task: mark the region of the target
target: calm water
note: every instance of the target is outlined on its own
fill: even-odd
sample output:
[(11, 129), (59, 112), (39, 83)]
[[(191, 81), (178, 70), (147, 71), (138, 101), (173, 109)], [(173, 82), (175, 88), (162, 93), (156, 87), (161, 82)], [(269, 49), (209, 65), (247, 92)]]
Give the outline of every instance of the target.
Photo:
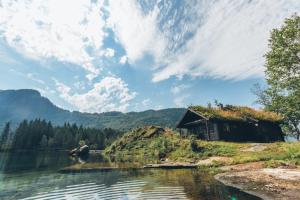
[[(214, 180), (212, 176), (195, 169), (173, 170), (148, 169), (140, 170), (114, 170), (106, 172), (81, 173), (65, 174), (59, 173), (58, 169), (78, 162), (78, 160), (73, 160), (64, 152), (20, 152), (18, 153), (0, 153), (0, 199), (47, 199), (51, 200), (64, 199), (70, 200), (85, 199), (120, 199), (124, 200), (139, 199), (175, 199), (234, 200), (252, 200), (259, 199), (232, 188), (223, 185)], [(86, 162), (104, 162), (102, 158), (98, 157), (90, 157)]]

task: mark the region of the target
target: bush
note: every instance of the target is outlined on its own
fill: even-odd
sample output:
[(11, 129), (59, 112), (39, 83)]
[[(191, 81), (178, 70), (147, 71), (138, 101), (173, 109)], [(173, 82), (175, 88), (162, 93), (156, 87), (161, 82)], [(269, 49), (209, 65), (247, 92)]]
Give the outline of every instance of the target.
[(199, 151), (199, 149), (196, 138), (195, 136), (191, 136), (190, 139), (190, 146), (192, 150), (192, 151), (197, 152)]
[(85, 145), (86, 144), (84, 140), (80, 140), (79, 143), (79, 145), (80, 147)]
[(297, 144), (293, 145), (292, 145), (285, 148), (286, 156), (287, 154), (287, 159), (300, 159), (300, 145), (295, 145)]

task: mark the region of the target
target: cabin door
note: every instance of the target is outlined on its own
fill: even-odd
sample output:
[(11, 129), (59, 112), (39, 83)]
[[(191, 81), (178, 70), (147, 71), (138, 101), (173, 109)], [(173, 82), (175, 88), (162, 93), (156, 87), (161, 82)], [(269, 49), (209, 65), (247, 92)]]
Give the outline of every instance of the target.
[(208, 129), (210, 138), (209, 139), (213, 141), (219, 140), (218, 128), (216, 123), (209, 123)]

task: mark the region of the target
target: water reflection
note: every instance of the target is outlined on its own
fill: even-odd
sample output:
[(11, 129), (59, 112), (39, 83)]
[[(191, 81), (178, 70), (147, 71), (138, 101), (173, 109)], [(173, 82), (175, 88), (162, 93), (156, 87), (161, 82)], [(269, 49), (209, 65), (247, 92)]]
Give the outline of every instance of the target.
[(35, 170), (56, 169), (61, 167), (62, 166), (67, 166), (71, 164), (77, 162), (75, 161), (70, 160), (67, 156), (67, 152), (59, 151), (54, 151), (50, 152), (44, 151), (22, 151), (18, 152), (0, 152), (0, 170), (7, 173), (23, 171), (31, 170), (31, 171)]
[(29, 197), (24, 199), (55, 199), (59, 200), (68, 199), (101, 199), (105, 200), (116, 199), (174, 199), (188, 199), (184, 191), (184, 187), (157, 187), (148, 190), (144, 188), (148, 182), (135, 180), (136, 181), (130, 181), (118, 182), (108, 187), (103, 184), (99, 185), (95, 183), (88, 183), (68, 186), (62, 189), (56, 190), (46, 193), (41, 193), (35, 196)]
[[(78, 162), (78, 160), (73, 160), (64, 153), (44, 153), (40, 154), (30, 154), (26, 153), (6, 155), (8, 154), (0, 154), (1, 161), (0, 184), (0, 199), (93, 199), (162, 199), (186, 199), (221, 200), (233, 199), (246, 200), (259, 199), (234, 189), (225, 186), (215, 181), (213, 177), (198, 170), (191, 170), (187, 169), (181, 170), (161, 170), (157, 169), (131, 170), (115, 170), (103, 172), (63, 174), (57, 172), (58, 169)], [(86, 162), (105, 161), (100, 157), (95, 157), (91, 156)]]

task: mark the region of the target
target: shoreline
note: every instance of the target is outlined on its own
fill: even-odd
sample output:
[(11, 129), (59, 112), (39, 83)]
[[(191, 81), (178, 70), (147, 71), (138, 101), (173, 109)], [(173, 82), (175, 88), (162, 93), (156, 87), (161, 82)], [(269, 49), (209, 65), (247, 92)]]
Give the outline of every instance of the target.
[[(300, 195), (300, 168), (269, 168), (261, 167), (253, 168), (253, 163), (246, 163), (242, 164), (233, 166), (232, 167), (236, 169), (229, 169), (230, 165), (222, 168), (228, 168), (226, 172), (216, 174), (214, 177), (216, 180), (222, 183), (227, 186), (233, 187), (238, 189), (249, 194), (256, 196), (263, 199), (270, 200), (268, 199), (282, 200), (299, 199)], [(238, 170), (239, 167), (244, 167), (242, 170)]]
[(262, 194), (249, 190), (244, 189), (241, 185), (231, 183), (228, 181), (227, 181), (221, 177), (224, 173), (221, 173), (214, 176), (215, 181), (216, 180), (227, 186), (235, 188), (241, 190), (241, 191), (246, 193), (260, 198), (266, 200), (271, 200), (271, 198), (269, 196)]

